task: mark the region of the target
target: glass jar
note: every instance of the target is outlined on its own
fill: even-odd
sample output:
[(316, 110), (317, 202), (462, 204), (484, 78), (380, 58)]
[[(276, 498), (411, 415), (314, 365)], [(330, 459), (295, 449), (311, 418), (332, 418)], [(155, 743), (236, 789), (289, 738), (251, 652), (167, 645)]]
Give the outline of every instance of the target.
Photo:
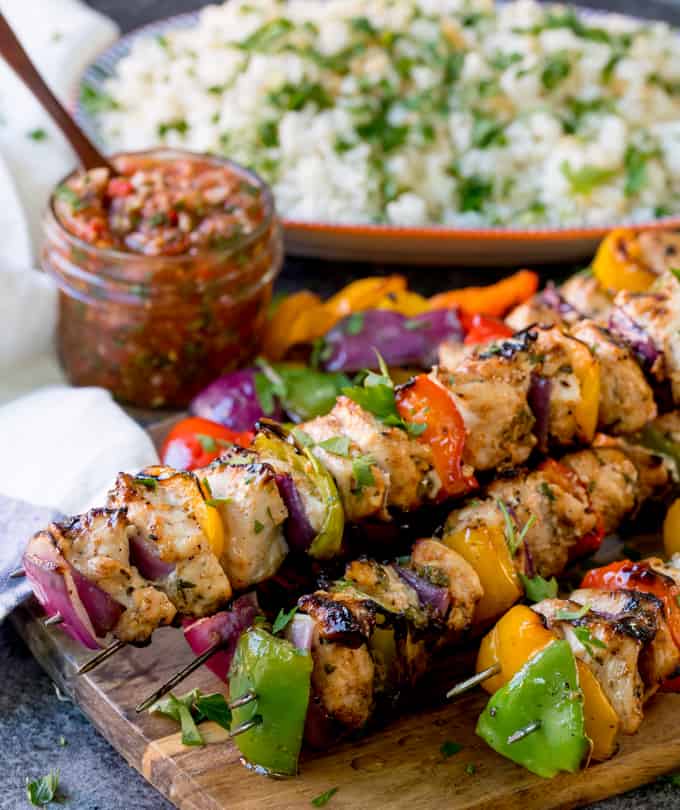
[[(262, 191), (265, 216), (252, 232), (228, 241), (228, 245), (191, 254), (153, 256), (94, 246), (72, 234), (56, 217), (53, 194), (44, 221), (44, 240), (41, 253), (42, 268), (55, 280), (59, 288), (58, 352), (67, 376), (75, 386), (104, 386), (122, 403), (149, 408), (184, 408), (192, 397), (216, 377), (247, 363), (256, 353), (274, 282), (282, 263), (282, 239), (271, 192), (260, 178), (230, 161), (200, 155), (194, 159), (225, 167)], [(162, 159), (192, 159), (191, 155), (164, 150), (136, 154)]]

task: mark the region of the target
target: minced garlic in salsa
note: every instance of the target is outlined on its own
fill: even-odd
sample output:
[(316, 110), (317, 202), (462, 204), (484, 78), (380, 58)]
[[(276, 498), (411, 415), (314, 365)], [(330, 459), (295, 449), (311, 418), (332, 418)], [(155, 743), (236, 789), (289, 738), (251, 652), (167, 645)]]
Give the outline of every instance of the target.
[(95, 246), (153, 256), (191, 254), (206, 250), (225, 250), (253, 231), (263, 219), (264, 213), (261, 188), (249, 183), (227, 165), (216, 165), (213, 161), (194, 158), (163, 160), (148, 156), (121, 156), (113, 161), (121, 175), (111, 177), (108, 168), (99, 168), (75, 174), (56, 189), (54, 206), (56, 215), (63, 226), (76, 237)]
[(166, 150), (115, 157), (113, 163), (121, 174), (113, 178), (106, 167), (72, 174), (56, 188), (46, 216), (42, 265), (59, 285), (60, 314), (58, 336), (59, 356), (72, 384), (107, 387), (119, 401), (143, 407), (181, 408), (214, 378), (247, 363), (258, 352), (260, 336), (275, 279), (282, 262), (282, 243), (270, 192), (258, 177), (227, 161)]

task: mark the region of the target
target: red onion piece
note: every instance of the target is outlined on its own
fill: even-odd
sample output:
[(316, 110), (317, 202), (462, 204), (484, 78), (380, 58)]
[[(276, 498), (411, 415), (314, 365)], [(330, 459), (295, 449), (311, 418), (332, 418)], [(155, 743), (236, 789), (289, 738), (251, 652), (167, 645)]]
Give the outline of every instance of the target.
[(431, 609), (434, 615), (445, 618), (450, 605), (450, 595), (448, 589), (443, 587), (434, 585), (411, 569), (398, 566), (394, 566), (395, 571), (404, 582), (415, 590), (419, 598), (421, 605)]
[(183, 620), (183, 630), (185, 638), (194, 653), (199, 655), (220, 640), (224, 647), (209, 658), (205, 665), (209, 669), (221, 680), (226, 682), (237, 643), (243, 631), (253, 625), (255, 618), (262, 613), (255, 593), (248, 593), (235, 600), (229, 609), (197, 620), (187, 619)]
[(629, 315), (620, 308), (616, 307), (611, 311), (609, 319), (609, 329), (629, 345), (644, 371), (651, 371), (661, 353), (653, 341), (640, 325), (635, 322)]
[(96, 650), (102, 646), (97, 639), (94, 627), (82, 602), (72, 575), (72, 569), (47, 536), (41, 533), (30, 540), (23, 558), (23, 564), (26, 575), (33, 588), (34, 594), (49, 616), (60, 615), (63, 621), (60, 627), (69, 635), (88, 649)]
[(547, 452), (548, 445), (550, 410), (550, 403), (552, 384), (551, 380), (532, 371), (527, 400), (535, 419), (534, 432), (536, 436), (538, 449), (543, 453)]
[(566, 300), (559, 291), (554, 282), (549, 281), (540, 295), (542, 303), (562, 316), (567, 316), (582, 317), (581, 313)]
[(255, 380), (259, 369), (247, 368), (221, 376), (205, 388), (192, 400), (189, 409), (192, 414), (217, 422), (239, 432), (253, 430), (256, 422), (265, 416), (280, 421), (284, 416), (278, 401), (271, 413), (264, 413), (258, 397)]
[(308, 615), (298, 613), (293, 618), (287, 627), (285, 635), (290, 642), (298, 649), (305, 652), (311, 649), (315, 626), (314, 620)]
[(450, 339), (462, 342), (464, 334), (456, 309), (435, 310), (409, 318), (395, 311), (373, 309), (352, 315), (340, 322), (327, 333), (324, 339), (326, 345), (324, 367), (329, 371), (357, 372), (363, 369), (376, 367), (376, 350), (381, 354), (387, 364), (393, 366), (415, 365), (427, 368), (434, 361), (439, 344)]
[(279, 492), (288, 512), (284, 527), (285, 537), (292, 550), (306, 553), (316, 536), (316, 532), (311, 525), (307, 516), (305, 506), (293, 479), (289, 473), (275, 475), (275, 479)]
[(139, 534), (136, 533), (129, 538), (130, 558), (131, 562), (138, 570), (143, 577), (153, 582), (161, 580), (170, 575), (175, 570), (175, 565), (166, 563), (160, 559), (158, 551), (152, 542), (148, 541)]
[(103, 637), (114, 628), (123, 612), (124, 608), (106, 592), (88, 579), (72, 566), (68, 566), (80, 599), (90, 619), (97, 636)]

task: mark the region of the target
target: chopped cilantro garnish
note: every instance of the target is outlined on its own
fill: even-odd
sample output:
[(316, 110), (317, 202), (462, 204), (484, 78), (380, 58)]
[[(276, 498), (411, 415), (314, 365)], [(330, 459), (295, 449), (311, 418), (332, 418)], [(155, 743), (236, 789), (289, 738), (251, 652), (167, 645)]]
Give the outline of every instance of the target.
[(353, 457), (352, 464), (352, 470), (354, 482), (353, 493), (360, 494), (364, 487), (375, 485), (375, 479), (373, 474), (372, 467), (375, 463), (375, 459), (368, 455)]
[(530, 578), (520, 572), (519, 577), (524, 588), (526, 597), (533, 602), (539, 602), (547, 598), (553, 598), (557, 595), (558, 589), (558, 584), (554, 576), (547, 580), (538, 575)]
[(260, 522), (257, 518), (254, 522), (254, 530), (255, 534), (257, 534), (261, 533), (264, 529), (264, 524)]
[(35, 141), (42, 141), (48, 138), (47, 131), (42, 128), (37, 128), (32, 130), (27, 133), (27, 137)]
[(27, 780), (26, 785), (26, 794), (30, 803), (36, 806), (45, 806), (56, 799), (59, 782), (59, 771), (55, 770), (44, 776), (34, 780)]
[(215, 438), (206, 434), (197, 433), (195, 434), (196, 438), (204, 451), (208, 453), (212, 453), (217, 451), (218, 447)]
[(497, 500), (497, 504), (503, 516), (505, 527), (505, 537), (510, 553), (514, 557), (523, 542), (528, 531), (535, 522), (536, 518), (534, 514), (530, 515), (523, 528), (518, 532), (513, 518), (510, 513), (509, 509), (503, 501)]
[(440, 751), (444, 758), (448, 758), (460, 752), (464, 747), (460, 744), (446, 740), (440, 747)]
[(573, 631), (575, 636), (587, 651), (590, 656), (594, 656), (593, 647), (596, 647), (602, 649), (606, 649), (607, 645), (599, 639), (592, 635), (588, 628), (582, 627), (576, 627)]
[(565, 161), (561, 166), (561, 170), (568, 181), (572, 191), (577, 194), (589, 194), (597, 187), (611, 180), (617, 173), (617, 169), (607, 169), (599, 167), (586, 165), (578, 169), (572, 169), (569, 163)]
[(590, 610), (590, 604), (585, 604), (580, 609), (576, 610), (560, 609), (555, 614), (555, 618), (559, 620), (572, 621), (578, 620), (584, 617)]
[(543, 85), (547, 90), (552, 91), (568, 76), (571, 71), (571, 62), (567, 53), (560, 52), (554, 54), (548, 58), (541, 72), (541, 81)]
[(362, 312), (356, 312), (347, 317), (344, 323), (344, 330), (345, 334), (352, 336), (360, 334), (363, 329), (365, 318), (365, 314)]
[(345, 457), (349, 456), (350, 439), (348, 437), (340, 436), (335, 436), (318, 443), (317, 446), (333, 454)]
[(290, 611), (286, 612), (281, 608), (272, 626), (272, 633), (276, 634), (283, 630), (292, 620), (297, 610), (297, 606), (294, 606)]
[(140, 484), (153, 491), (157, 490), (158, 483), (157, 479), (150, 476), (138, 475), (134, 477), (134, 481)]
[(316, 807), (321, 807), (326, 805), (332, 797), (340, 789), (337, 787), (333, 787), (315, 797), (311, 800), (311, 804)]

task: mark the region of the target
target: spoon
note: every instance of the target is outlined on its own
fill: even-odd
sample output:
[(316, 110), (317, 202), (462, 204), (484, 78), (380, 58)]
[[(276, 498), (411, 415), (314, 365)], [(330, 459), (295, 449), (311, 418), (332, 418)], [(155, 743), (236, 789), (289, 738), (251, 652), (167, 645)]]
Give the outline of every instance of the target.
[(37, 70), (4, 16), (0, 11), (0, 54), (16, 74), (24, 83), (55, 122), (75, 152), (83, 168), (87, 170), (105, 166), (114, 177), (120, 173), (95, 146), (76, 123), (51, 91)]

